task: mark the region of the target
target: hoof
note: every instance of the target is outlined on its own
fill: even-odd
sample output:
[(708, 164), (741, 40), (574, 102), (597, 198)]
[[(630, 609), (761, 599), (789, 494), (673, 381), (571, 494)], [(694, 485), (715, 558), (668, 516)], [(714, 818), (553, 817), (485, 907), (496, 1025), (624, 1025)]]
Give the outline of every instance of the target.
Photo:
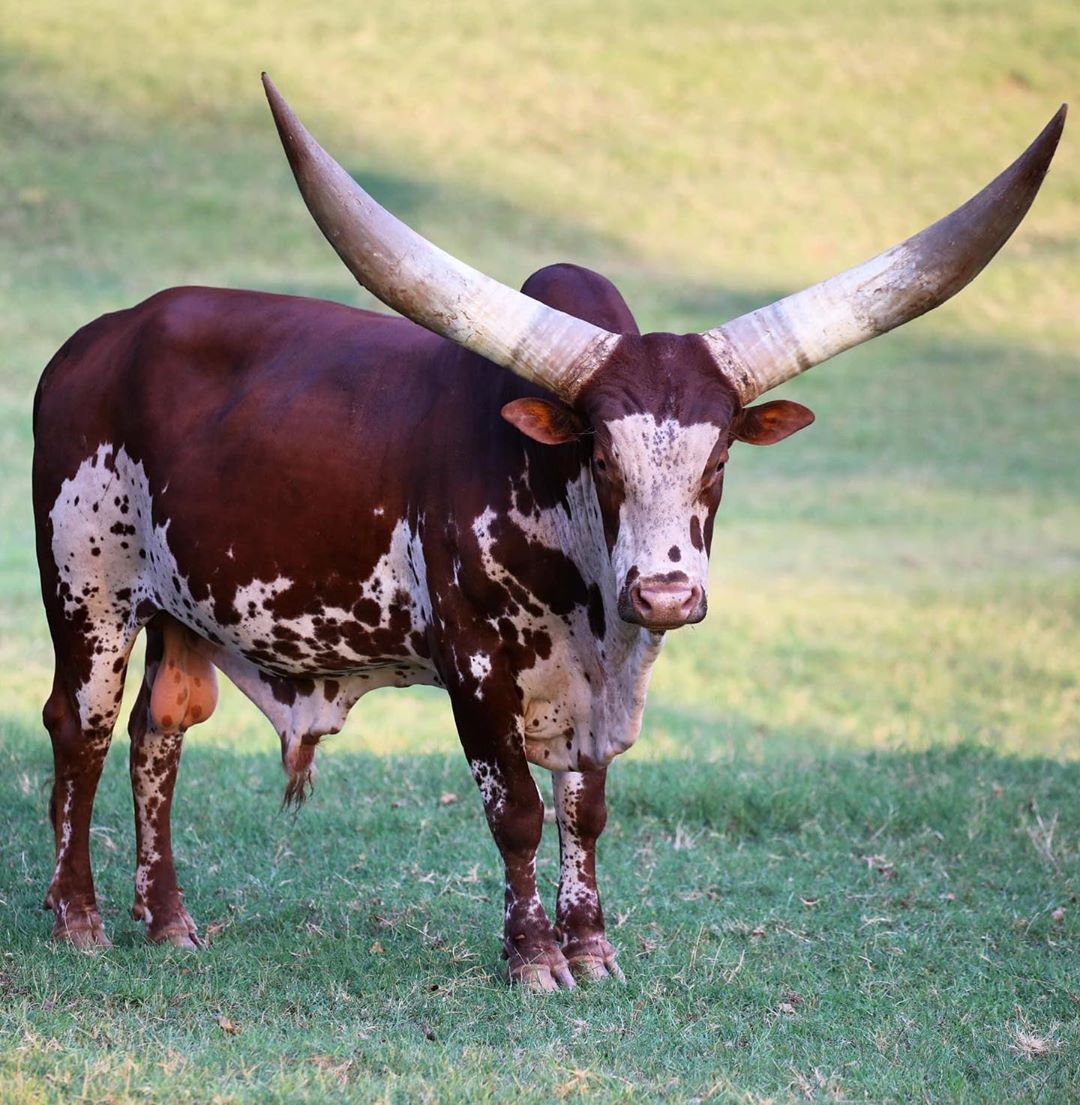
[(556, 946), (551, 946), (550, 950), (534, 959), (525, 960), (518, 955), (511, 956), (508, 968), (511, 984), (517, 985), (527, 992), (549, 992), (561, 989), (575, 989), (576, 983), (568, 964), (561, 951)]
[(157, 945), (165, 945), (188, 950), (199, 950), (205, 948), (206, 944), (199, 935), (196, 924), (186, 909), (180, 908), (176, 914), (159, 922), (149, 920), (145, 907), (137, 902), (132, 911), (133, 916), (147, 922), (146, 936), (149, 943)]
[(206, 944), (199, 935), (194, 923), (189, 917), (185, 919), (178, 919), (164, 926), (148, 928), (147, 933), (147, 939), (151, 944), (160, 945), (169, 945), (173, 947), (191, 950), (200, 950), (205, 948)]
[(549, 992), (561, 989), (574, 989), (576, 984), (568, 967), (551, 967), (546, 964), (528, 963), (510, 971), (510, 983), (518, 985), (524, 990), (530, 992)]
[(612, 978), (620, 982), (625, 982), (625, 976), (616, 961), (614, 955), (606, 958), (589, 954), (583, 954), (568, 959), (569, 968), (576, 977), (583, 980), (594, 981)]
[(90, 915), (80, 915), (76, 917), (59, 918), (55, 921), (52, 937), (53, 941), (67, 944), (84, 951), (95, 951), (113, 946), (106, 935), (100, 916), (96, 914)]
[(147, 932), (146, 937), (150, 944), (167, 944), (171, 947), (178, 948), (185, 948), (189, 951), (200, 951), (207, 946), (205, 940), (197, 933), (182, 933), (177, 930), (177, 932), (163, 933), (158, 936), (152, 936)]
[(616, 961), (616, 950), (602, 934), (594, 934), (578, 940), (564, 938), (562, 949), (571, 970), (576, 977), (582, 980), (596, 981), (612, 978), (620, 982), (625, 982), (625, 976)]

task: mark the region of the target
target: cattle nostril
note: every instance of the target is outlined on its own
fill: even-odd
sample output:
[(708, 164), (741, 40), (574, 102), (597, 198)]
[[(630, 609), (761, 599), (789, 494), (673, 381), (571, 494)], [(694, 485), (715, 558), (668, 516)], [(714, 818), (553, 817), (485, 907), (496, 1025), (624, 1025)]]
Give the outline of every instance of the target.
[(643, 624), (659, 627), (673, 627), (683, 624), (695, 615), (701, 607), (702, 587), (681, 581), (651, 580), (639, 580), (630, 588), (630, 598), (634, 611)]

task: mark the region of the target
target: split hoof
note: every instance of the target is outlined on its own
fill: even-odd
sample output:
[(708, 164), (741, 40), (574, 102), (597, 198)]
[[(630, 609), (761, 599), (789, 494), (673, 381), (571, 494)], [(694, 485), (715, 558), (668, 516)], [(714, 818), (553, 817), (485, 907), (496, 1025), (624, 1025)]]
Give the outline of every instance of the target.
[(541, 963), (527, 963), (510, 970), (510, 982), (519, 986), (524, 990), (530, 992), (551, 992), (560, 989), (574, 989), (576, 984), (568, 967), (554, 967)]
[(625, 976), (616, 961), (614, 955), (606, 958), (596, 955), (585, 954), (567, 959), (570, 969), (577, 978), (589, 981), (597, 981), (612, 977), (619, 982), (625, 982)]
[(196, 924), (187, 911), (182, 908), (174, 916), (160, 921), (149, 922), (145, 908), (137, 903), (132, 910), (133, 916), (147, 921), (146, 937), (149, 943), (156, 945), (165, 945), (188, 950), (203, 950), (207, 945), (199, 935)]
[(55, 922), (52, 934), (53, 942), (66, 943), (80, 950), (92, 952), (111, 947), (111, 942), (105, 933), (103, 923), (99, 915), (95, 914), (89, 915), (81, 915), (77, 917), (58, 917)]
[(197, 933), (189, 930), (171, 929), (157, 934), (147, 933), (147, 938), (150, 943), (157, 945), (166, 944), (173, 947), (189, 950), (201, 950), (205, 948), (206, 944)]
[(508, 969), (511, 984), (520, 986), (523, 990), (531, 992), (550, 992), (560, 989), (574, 989), (576, 985), (573, 975), (563, 954), (556, 946), (550, 946), (549, 950), (532, 959), (525, 959), (518, 954), (511, 955)]
[(175, 920), (163, 926), (148, 926), (146, 935), (149, 943), (156, 945), (167, 945), (178, 948), (190, 950), (202, 950), (207, 946), (200, 936), (193, 921), (188, 917)]
[(582, 980), (597, 981), (612, 978), (619, 982), (625, 982), (625, 977), (616, 960), (616, 950), (602, 934), (595, 934), (579, 940), (569, 939), (564, 942), (562, 949), (571, 970), (576, 977)]

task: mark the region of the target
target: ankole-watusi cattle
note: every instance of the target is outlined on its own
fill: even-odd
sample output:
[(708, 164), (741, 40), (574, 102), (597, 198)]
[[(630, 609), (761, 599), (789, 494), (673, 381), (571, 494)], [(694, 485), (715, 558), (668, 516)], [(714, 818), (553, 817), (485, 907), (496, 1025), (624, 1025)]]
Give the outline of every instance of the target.
[[(811, 423), (812, 412), (792, 401), (752, 402), (796, 374), (938, 306), (976, 276), (1022, 220), (1046, 173), (1064, 123), (1064, 107), (1015, 163), (953, 214), (863, 265), (701, 334), (640, 333), (620, 293), (602, 276), (569, 264), (541, 269), (517, 293), (438, 250), (377, 205), (312, 139), (270, 82), (265, 83), (275, 121), (302, 195), (319, 226), (363, 286), (400, 314), (389, 316), (326, 302), (241, 291), (177, 288), (91, 323), (66, 342), (45, 370), (36, 398), (33, 482), (42, 591), (57, 662), (44, 716), (56, 762), (50, 807), (57, 857), (46, 899), (57, 937), (81, 945), (106, 945), (88, 854), (92, 802), (118, 713), (129, 654), (141, 629), (148, 635), (145, 678), (128, 725), (137, 838), (134, 909), (152, 939), (192, 948), (200, 939), (178, 889), (170, 841), (170, 806), (184, 732), (213, 713), (221, 670), (266, 714), (280, 736), (289, 800), (305, 795), (319, 738), (339, 730), (354, 703), (371, 688), (422, 683), (444, 687), (505, 868), (504, 946), (512, 979), (542, 990), (619, 972), (605, 930), (595, 876), (595, 844), (605, 825), (605, 767), (638, 737), (649, 673), (668, 631), (704, 618), (711, 532), (733, 443), (773, 444)], [(562, 857), (553, 925), (538, 896), (534, 861), (544, 816), (529, 764), (551, 769)]]

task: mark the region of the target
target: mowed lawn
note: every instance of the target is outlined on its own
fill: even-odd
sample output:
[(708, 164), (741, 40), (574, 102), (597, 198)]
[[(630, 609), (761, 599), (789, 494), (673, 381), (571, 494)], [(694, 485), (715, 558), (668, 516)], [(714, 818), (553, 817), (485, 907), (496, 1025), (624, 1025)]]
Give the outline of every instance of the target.
[[(134, 848), (122, 726), (98, 797), (93, 842), (99, 897), (114, 948), (93, 957), (50, 945), (42, 903), (53, 851), (45, 810), (52, 758), (39, 713), (51, 681), (51, 655), (38, 595), (29, 504), (30, 406), (39, 370), (77, 325), (174, 283), (224, 284), (366, 302), (310, 222), (286, 168), (257, 79), (265, 67), (323, 142), (388, 206), (453, 253), (514, 285), (543, 263), (574, 259), (613, 276), (648, 329), (700, 330), (871, 256), (958, 205), (999, 171), (1077, 89), (1080, 23), (1071, 3), (656, 2), (255, 5), (193, 0), (147, 16), (137, 4), (0, 1), (0, 1102), (533, 1101), (1080, 1101), (1080, 168), (1074, 119), (1033, 213), (976, 285), (934, 315), (818, 368), (780, 391), (817, 411), (815, 426), (773, 449), (736, 449), (714, 543), (709, 619), (674, 635), (657, 667), (641, 742), (611, 770), (609, 828), (600, 845), (601, 890), (628, 982), (539, 998), (506, 988), (500, 972), (500, 866), (441, 695), (383, 691), (360, 703), (344, 733), (320, 747), (317, 791), (297, 817), (278, 811), (283, 784), (274, 732), (234, 691), (188, 740), (173, 821), (182, 885), (211, 946), (200, 955), (147, 947), (128, 911)], [(539, 867), (551, 901), (557, 872), (553, 825)]]

